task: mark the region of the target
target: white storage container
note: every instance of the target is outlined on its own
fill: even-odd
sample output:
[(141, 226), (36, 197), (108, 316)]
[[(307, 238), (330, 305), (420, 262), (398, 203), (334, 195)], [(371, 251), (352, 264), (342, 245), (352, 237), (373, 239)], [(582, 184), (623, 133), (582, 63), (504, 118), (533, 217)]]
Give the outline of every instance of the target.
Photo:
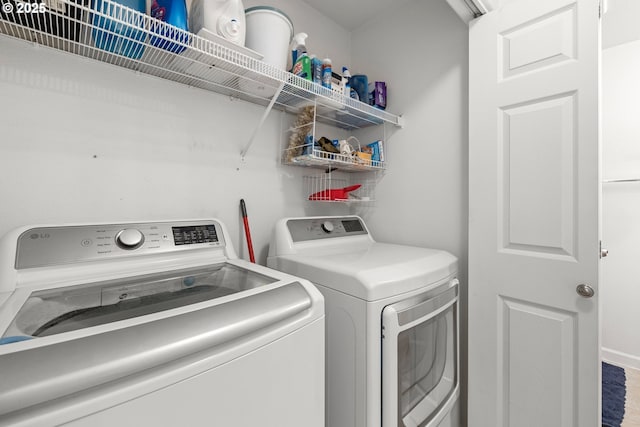
[(293, 24), (289, 17), (283, 12), (275, 8), (268, 6), (257, 6), (245, 9), (246, 29), (246, 39), (245, 43), (247, 47), (263, 55), (265, 62), (285, 71), (290, 42), (293, 35)]

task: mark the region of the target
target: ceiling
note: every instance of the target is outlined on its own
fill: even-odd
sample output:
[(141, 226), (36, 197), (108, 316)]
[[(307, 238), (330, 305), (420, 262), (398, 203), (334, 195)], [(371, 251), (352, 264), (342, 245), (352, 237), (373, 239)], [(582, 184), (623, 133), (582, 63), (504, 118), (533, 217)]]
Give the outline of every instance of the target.
[(396, 9), (404, 4), (415, 0), (351, 0), (347, 1), (343, 0), (302, 0), (307, 4), (319, 11), (344, 28), (350, 31), (354, 30), (367, 22), (389, 10)]
[[(414, 0), (302, 0), (307, 4), (322, 13), (347, 30), (352, 31), (387, 11), (397, 8), (404, 4)], [(605, 0), (608, 4), (607, 12), (604, 16), (602, 22), (602, 39), (603, 49), (640, 39), (640, 25), (638, 21), (640, 17), (640, 0)]]

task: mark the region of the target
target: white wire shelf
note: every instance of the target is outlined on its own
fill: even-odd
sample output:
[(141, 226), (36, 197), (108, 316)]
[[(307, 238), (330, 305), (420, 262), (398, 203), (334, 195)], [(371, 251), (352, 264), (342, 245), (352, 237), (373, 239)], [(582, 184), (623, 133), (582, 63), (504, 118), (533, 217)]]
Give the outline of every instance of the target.
[[(314, 167), (324, 169), (334, 169), (351, 172), (381, 171), (385, 169), (385, 163), (380, 161), (374, 161), (360, 158), (356, 156), (342, 154), (332, 153), (314, 148), (310, 153), (291, 157), (285, 164), (299, 166)], [(305, 147), (298, 147), (302, 149)]]
[[(401, 117), (344, 96), (338, 92), (324, 87), (279, 69), (243, 53), (238, 49), (220, 44), (174, 27), (109, 0), (93, 0), (93, 9), (89, 0), (48, 0), (44, 3), (25, 3), (19, 0), (3, 0), (0, 15), (0, 33), (12, 37), (165, 79), (235, 97), (267, 107), (278, 90), (282, 86), (273, 107), (295, 114), (310, 102), (323, 107), (318, 109), (317, 120), (345, 129), (354, 129), (386, 123), (402, 126)], [(19, 3), (24, 4), (19, 14)]]

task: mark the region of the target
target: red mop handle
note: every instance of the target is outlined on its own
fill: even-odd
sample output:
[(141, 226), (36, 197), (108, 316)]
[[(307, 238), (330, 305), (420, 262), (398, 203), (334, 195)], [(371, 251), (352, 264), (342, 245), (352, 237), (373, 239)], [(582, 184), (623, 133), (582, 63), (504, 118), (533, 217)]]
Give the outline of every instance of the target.
[(255, 264), (255, 259), (251, 236), (250, 231), (248, 220), (247, 212), (245, 203), (242, 198), (240, 201), (242, 215), (244, 226), (245, 234), (249, 253), (250, 261)]

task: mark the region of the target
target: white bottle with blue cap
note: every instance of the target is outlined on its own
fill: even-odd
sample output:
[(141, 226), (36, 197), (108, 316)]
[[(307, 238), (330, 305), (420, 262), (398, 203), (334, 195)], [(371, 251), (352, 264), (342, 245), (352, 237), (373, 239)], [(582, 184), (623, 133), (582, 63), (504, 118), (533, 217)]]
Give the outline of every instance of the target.
[(350, 81), (349, 81), (351, 77), (350, 73), (347, 67), (343, 67), (342, 70), (342, 78), (340, 84), (340, 86), (342, 90), (343, 95), (347, 97), (350, 97)]

